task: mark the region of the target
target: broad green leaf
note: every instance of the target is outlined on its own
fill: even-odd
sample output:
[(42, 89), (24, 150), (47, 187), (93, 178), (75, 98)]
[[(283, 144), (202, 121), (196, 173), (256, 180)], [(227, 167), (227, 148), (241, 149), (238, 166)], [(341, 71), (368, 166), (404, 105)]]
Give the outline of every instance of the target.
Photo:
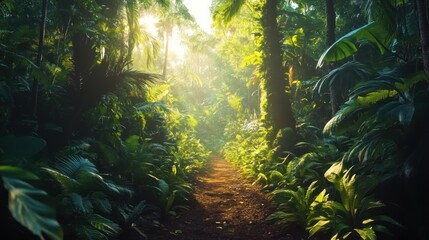
[(411, 102), (405, 102), (405, 103), (397, 101), (393, 101), (395, 102), (390, 102), (383, 105), (378, 111), (378, 117), (382, 120), (386, 121), (387, 120), (391, 120), (396, 121), (400, 123), (405, 126), (407, 126), (410, 124), (413, 117), (415, 108), (414, 109), (414, 104)]
[(265, 219), (268, 221), (275, 221), (279, 223), (288, 224), (286, 223), (291, 223), (299, 221), (297, 214), (293, 213), (287, 213), (283, 211), (278, 211), (271, 214)]
[(328, 194), (326, 194), (326, 189), (323, 189), (314, 200), (312, 204), (313, 207), (313, 203), (316, 204), (321, 203), (327, 201), (328, 197)]
[(362, 105), (366, 105), (375, 103), (379, 101), (396, 95), (398, 93), (394, 90), (381, 90), (377, 91), (371, 92), (364, 96), (358, 96), (357, 98), (357, 102)]
[(365, 228), (363, 229), (354, 229), (359, 235), (362, 239), (363, 240), (376, 240), (376, 235), (373, 229), (371, 228)]
[(30, 172), (20, 168), (12, 166), (11, 166), (4, 165), (0, 166), (0, 176), (15, 178), (22, 179), (32, 179), (30, 180), (38, 179), (38, 176)]
[(171, 208), (172, 207), (174, 202), (176, 198), (176, 196), (177, 190), (173, 190), (175, 191), (171, 191), (173, 192), (168, 196), (165, 208), (165, 211), (168, 212)]
[(392, 218), (388, 216), (384, 215), (380, 215), (373, 218), (377, 221), (379, 221), (386, 222), (399, 227), (404, 227), (401, 224)]
[(371, 105), (362, 105), (355, 101), (350, 101), (344, 105), (325, 125), (323, 131), (324, 134), (330, 133), (334, 133), (340, 135), (346, 132), (354, 127), (359, 127), (359, 120), (362, 118), (359, 118), (361, 114), (365, 114), (371, 110)]
[(128, 151), (137, 151), (140, 145), (139, 140), (139, 136), (135, 135), (133, 135), (129, 137), (125, 140), (125, 146), (126, 146)]
[(23, 136), (7, 135), (0, 137), (0, 147), (3, 151), (6, 157), (14, 159), (23, 159), (31, 157), (40, 152), (46, 145), (46, 141), (41, 138), (30, 136)]
[(271, 171), (269, 179), (270, 179), (270, 183), (276, 184), (280, 182), (284, 179), (284, 177), (282, 173), (276, 170), (272, 170), (274, 171)]
[(343, 164), (341, 161), (335, 163), (325, 172), (324, 177), (329, 181), (332, 183), (333, 183), (337, 182), (340, 178), (340, 174), (342, 173)]
[(99, 154), (104, 163), (108, 166), (112, 167), (118, 164), (120, 158), (116, 150), (112, 147), (108, 145), (98, 141), (96, 141), (93, 145), (93, 146)]
[(62, 230), (55, 217), (55, 210), (49, 206), (32, 197), (43, 195), (48, 195), (45, 191), (35, 188), (31, 185), (23, 181), (16, 179), (6, 177), (2, 177), (5, 188), (9, 191), (8, 203), (10, 212), (15, 219), (33, 233), (43, 239), (43, 232), (54, 240), (59, 240), (63, 238)]
[(72, 192), (79, 189), (81, 185), (80, 184), (79, 182), (72, 178), (55, 170), (48, 168), (42, 168), (45, 170), (62, 186), (63, 190), (64, 191), (68, 192)]
[(391, 231), (386, 227), (382, 225), (375, 225), (371, 227), (375, 230), (374, 231), (383, 233), (389, 235), (393, 236)]
[(375, 222), (374, 221), (373, 219), (366, 219), (362, 221), (362, 224), (365, 225), (371, 223)]
[(165, 180), (161, 179), (160, 180), (159, 178), (157, 187), (161, 192), (164, 197), (165, 197), (169, 196), (170, 188), (168, 184)]
[(384, 27), (381, 23), (375, 22), (370, 23), (352, 31), (345, 35), (339, 39), (324, 52), (318, 60), (317, 67), (321, 67), (324, 61), (333, 62), (338, 61), (350, 56), (359, 50), (357, 46), (356, 47), (356, 42), (365, 40), (374, 43), (378, 47), (379, 51), (383, 54), (393, 41), (395, 34), (394, 32), (389, 31), (389, 29)]
[(109, 219), (97, 214), (93, 214), (89, 216), (88, 215), (88, 220), (91, 225), (92, 226), (99, 231), (104, 234), (108, 236), (114, 236), (118, 234), (121, 230), (120, 226)]
[(252, 183), (253, 185), (258, 183), (261, 184), (266, 184), (268, 181), (268, 179), (266, 175), (262, 173), (258, 173), (258, 176), (256, 180)]
[(318, 232), (322, 230), (324, 230), (328, 228), (328, 224), (332, 222), (329, 220), (319, 220), (314, 226), (309, 229), (309, 235), (310, 237), (317, 233)]

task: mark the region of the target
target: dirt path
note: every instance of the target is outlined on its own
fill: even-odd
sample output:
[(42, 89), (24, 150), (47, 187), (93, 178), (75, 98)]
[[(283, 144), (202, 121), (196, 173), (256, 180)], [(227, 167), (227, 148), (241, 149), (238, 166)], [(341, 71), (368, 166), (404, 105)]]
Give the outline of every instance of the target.
[(292, 240), (292, 237), (284, 232), (280, 226), (266, 222), (265, 219), (272, 211), (269, 201), (263, 193), (256, 186), (252, 185), (245, 179), (241, 175), (237, 170), (232, 167), (230, 163), (223, 159), (215, 156), (211, 160), (211, 164), (206, 173), (199, 177), (194, 185), (194, 192), (196, 199), (196, 204), (191, 207), (191, 209), (169, 223), (159, 232), (151, 234), (150, 239), (159, 240), (175, 239), (198, 240), (230, 240), (234, 239), (259, 240), (265, 239), (288, 240)]

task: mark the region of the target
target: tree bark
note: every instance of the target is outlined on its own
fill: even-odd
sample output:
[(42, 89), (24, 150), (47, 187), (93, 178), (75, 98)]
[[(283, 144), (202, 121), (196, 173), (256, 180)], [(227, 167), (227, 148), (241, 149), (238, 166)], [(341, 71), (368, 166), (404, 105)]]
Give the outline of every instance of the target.
[(326, 0), (325, 3), (326, 24), (326, 31), (327, 29), (326, 38), (326, 44), (328, 47), (334, 43), (335, 41), (335, 35), (336, 21), (335, 23), (336, 15), (334, 5), (334, 0)]
[[(335, 35), (336, 23), (336, 16), (334, 4), (334, 0), (325, 0), (325, 4), (326, 26), (326, 46), (329, 47), (334, 43), (336, 39)], [(331, 83), (329, 87), (330, 99), (332, 116), (336, 115), (335, 114), (339, 109), (339, 108), (341, 101), (341, 94)], [(328, 70), (332, 70), (334, 66), (330, 65)]]
[(426, 81), (427, 79), (427, 84), (429, 87), (429, 22), (428, 18), (426, 0), (416, 0), (417, 6), (418, 19), (419, 25), (420, 35), (420, 39), (422, 51), (422, 56), (424, 71), (426, 72), (427, 76)]
[(166, 77), (167, 71), (168, 58), (169, 46), (169, 32), (166, 32), (165, 41), (165, 48), (164, 59), (163, 70), (163, 74), (162, 74), (165, 80)]
[[(38, 51), (36, 63), (40, 69), (41, 65), (43, 58), (43, 53), (45, 34), (46, 30), (46, 26), (47, 8), (48, 0), (43, 0), (42, 3), (42, 7), (40, 23), (39, 38), (38, 47)], [(33, 78), (32, 89), (32, 99), (33, 105), (32, 114), (33, 118), (37, 118), (38, 104), (38, 82), (37, 78)]]
[(289, 94), (285, 91), (288, 84), (285, 74), (285, 69), (283, 65), (283, 57), (281, 45), (281, 37), (277, 21), (278, 12), (277, 7), (277, 0), (266, 0), (266, 2), (262, 8), (262, 15), (261, 22), (264, 34), (263, 47), (263, 63), (264, 79), (262, 83), (262, 87), (266, 92), (266, 103), (261, 106), (263, 114), (262, 119), (268, 121), (272, 127), (273, 138), (277, 135), (278, 131), (284, 128), (290, 128), (294, 130), (296, 122), (292, 112), (291, 104)]

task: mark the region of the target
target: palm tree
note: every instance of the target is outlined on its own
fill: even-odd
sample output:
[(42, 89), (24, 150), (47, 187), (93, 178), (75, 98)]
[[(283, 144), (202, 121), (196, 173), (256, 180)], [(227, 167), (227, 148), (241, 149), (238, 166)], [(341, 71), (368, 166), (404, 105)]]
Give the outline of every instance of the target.
[[(266, 101), (262, 101), (261, 108), (262, 115), (261, 118), (267, 125), (273, 128), (267, 136), (267, 139), (271, 144), (280, 130), (287, 128), (291, 130), (290, 139), (285, 140), (288, 142), (282, 141), (282, 144), (286, 144), (288, 148), (293, 146), (296, 142), (295, 126), (296, 122), (292, 112), (289, 93), (287, 93), (288, 83), (285, 77), (285, 69), (283, 65), (283, 53), (281, 45), (281, 36), (277, 20), (279, 15), (277, 7), (279, 1), (275, 0), (268, 0), (264, 1), (252, 2), (255, 11), (260, 11), (261, 15), (260, 19), (260, 23), (263, 30), (263, 36), (261, 48), (263, 53), (261, 69), (263, 70), (263, 78), (261, 84), (266, 96)], [(214, 20), (228, 23), (240, 10), (243, 5), (248, 2), (242, 0), (222, 0), (217, 3), (214, 10)]]
[(194, 21), (193, 17), (190, 14), (187, 8), (182, 1), (175, 1), (174, 5), (168, 9), (164, 9), (164, 12), (162, 12), (162, 16), (158, 24), (158, 28), (164, 41), (164, 53), (163, 70), (162, 75), (165, 79), (167, 72), (168, 59), (169, 47), (169, 41), (175, 27), (176, 26), (181, 26), (184, 22), (189, 21)]

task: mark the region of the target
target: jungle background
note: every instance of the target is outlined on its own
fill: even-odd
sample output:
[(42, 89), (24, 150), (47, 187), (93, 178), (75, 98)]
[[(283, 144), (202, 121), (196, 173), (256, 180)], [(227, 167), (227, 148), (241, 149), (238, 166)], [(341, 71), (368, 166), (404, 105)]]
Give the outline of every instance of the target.
[(0, 5), (0, 140), (1, 210), (2, 235), (17, 239), (148, 239), (147, 233), (156, 231), (164, 220), (185, 211), (192, 211), (192, 180), (206, 167), (211, 152), (222, 155), (255, 184), (260, 185), (278, 209), (266, 219), (299, 232), (301, 239), (428, 239), (428, 202), (424, 195), (428, 185), (428, 160), (424, 150), (429, 144), (428, 114), (429, 110), (429, 3), (424, 0), (307, 1), (303, 0), (212, 0), (210, 11), (214, 27), (210, 32), (198, 25), (183, 0), (1, 0)]

